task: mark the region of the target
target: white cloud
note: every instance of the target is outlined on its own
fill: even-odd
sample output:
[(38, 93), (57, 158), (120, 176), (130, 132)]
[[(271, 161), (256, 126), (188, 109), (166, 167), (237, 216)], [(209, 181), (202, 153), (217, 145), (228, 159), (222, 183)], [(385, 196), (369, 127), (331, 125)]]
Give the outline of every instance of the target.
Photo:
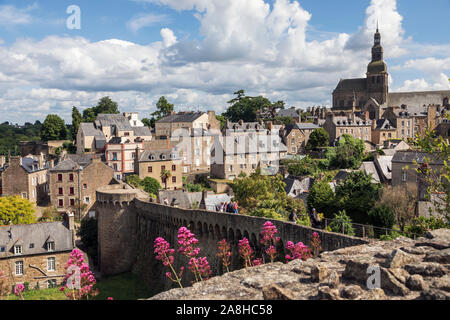
[(141, 29), (145, 27), (153, 26), (157, 24), (160, 24), (164, 22), (167, 23), (168, 21), (168, 16), (166, 15), (144, 14), (139, 14), (131, 19), (131, 20), (127, 22), (127, 28), (128, 28), (134, 33), (136, 33)]
[[(15, 112), (20, 109), (28, 118), (41, 111), (42, 119), (47, 112), (56, 112), (70, 121), (71, 106), (75, 105), (84, 108), (95, 105), (102, 96), (109, 95), (125, 111), (136, 110), (148, 118), (160, 96), (165, 95), (180, 110), (212, 109), (222, 113), (235, 90), (244, 89), (248, 95), (265, 95), (272, 100), (285, 100), (287, 104), (305, 108), (309, 105), (330, 104), (331, 94), (340, 78), (364, 76), (369, 59), (376, 19), (380, 17), (382, 40), (387, 56), (398, 56), (411, 48), (414, 44), (404, 37), (401, 15), (397, 11), (395, 0), (373, 0), (367, 10), (365, 23), (355, 34), (333, 33), (314, 41), (306, 40), (312, 14), (304, 9), (299, 2), (291, 0), (276, 0), (272, 7), (262, 0), (185, 0), (141, 0), (168, 6), (176, 10), (192, 10), (200, 24), (200, 41), (187, 38), (178, 39), (173, 29), (165, 28), (160, 29), (161, 40), (145, 45), (116, 39), (94, 42), (81, 37), (74, 38), (50, 36), (38, 41), (30, 39), (20, 39), (10, 46), (0, 46), (0, 119), (13, 116), (23, 122), (23, 117)], [(402, 89), (444, 87), (442, 76), (448, 59), (417, 61), (420, 66), (428, 63), (429, 78), (412, 80), (403, 84)], [(134, 33), (160, 19), (153, 16), (140, 15), (129, 21), (128, 26)], [(402, 70), (415, 67), (412, 60), (398, 66)], [(444, 53), (443, 47), (436, 46), (433, 50)], [(390, 87), (394, 81), (390, 78)]]
[(29, 12), (37, 8), (37, 4), (36, 3), (23, 9), (14, 7), (13, 5), (0, 5), (0, 25), (6, 27), (18, 25), (24, 25), (29, 24), (34, 20)]
[(410, 91), (420, 91), (443, 90), (450, 90), (450, 83), (448, 75), (444, 74), (445, 73), (440, 73), (438, 77), (436, 77), (435, 82), (431, 83), (427, 81), (423, 78), (412, 80), (406, 80), (402, 86), (397, 91), (401, 92)]

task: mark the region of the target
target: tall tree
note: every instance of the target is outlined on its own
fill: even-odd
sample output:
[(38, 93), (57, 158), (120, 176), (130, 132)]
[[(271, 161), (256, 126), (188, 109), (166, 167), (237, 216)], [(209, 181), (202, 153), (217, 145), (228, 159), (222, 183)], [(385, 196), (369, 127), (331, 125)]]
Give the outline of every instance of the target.
[(170, 171), (165, 169), (166, 170), (162, 170), (161, 175), (160, 174), (161, 179), (165, 186), (165, 190), (167, 190), (167, 185), (168, 181), (167, 180), (171, 177), (171, 173)]
[(36, 219), (34, 213), (35, 212), (33, 204), (27, 199), (24, 199), (19, 196), (13, 196), (11, 197), (0, 197), (0, 225), (19, 224), (30, 224), (35, 223)]
[(229, 120), (235, 122), (242, 120), (246, 122), (252, 122), (256, 121), (257, 115), (257, 111), (267, 108), (272, 106), (272, 103), (267, 98), (260, 96), (256, 97), (252, 97), (246, 96), (244, 90), (240, 90), (234, 93), (237, 97), (227, 102), (231, 105), (223, 115)]
[(327, 131), (323, 128), (318, 128), (313, 131), (310, 135), (309, 139), (306, 146), (306, 149), (311, 150), (316, 149), (314, 148), (327, 147), (329, 144), (329, 135)]
[(97, 106), (94, 107), (94, 111), (96, 115), (101, 114), (116, 114), (120, 113), (117, 102), (112, 101), (109, 96), (108, 96), (101, 98), (97, 105)]
[(356, 169), (360, 166), (362, 161), (364, 157), (365, 147), (364, 143), (361, 139), (355, 138), (348, 134), (343, 134), (340, 139), (338, 145), (336, 149), (336, 156), (333, 163), (335, 167), (344, 169), (351, 168)]
[(78, 134), (78, 129), (80, 124), (83, 120), (83, 117), (77, 108), (74, 106), (72, 109), (72, 125), (71, 129), (72, 133), (72, 137), (76, 140), (77, 132)]
[(170, 114), (170, 112), (174, 111), (174, 105), (168, 102), (166, 98), (163, 95), (159, 100), (156, 105), (157, 110), (151, 114), (154, 118), (155, 116), (156, 121)]
[(56, 140), (63, 140), (67, 138), (67, 129), (64, 120), (57, 115), (53, 115), (51, 114), (46, 117), (41, 129), (41, 138), (43, 141)]

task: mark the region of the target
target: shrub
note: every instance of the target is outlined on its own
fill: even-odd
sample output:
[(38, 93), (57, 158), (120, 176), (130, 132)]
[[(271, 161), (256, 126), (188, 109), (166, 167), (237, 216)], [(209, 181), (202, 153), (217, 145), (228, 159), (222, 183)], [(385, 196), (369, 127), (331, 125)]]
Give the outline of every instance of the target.
[(344, 231), (343, 233), (352, 236), (356, 235), (355, 234), (352, 224), (352, 222), (349, 216), (347, 216), (345, 210), (343, 210), (338, 212), (335, 216), (333, 221), (331, 222), (329, 226), (332, 232), (341, 233)]
[(383, 204), (380, 205), (372, 208), (368, 213), (369, 219), (370, 224), (379, 227), (391, 229), (395, 223), (395, 214), (392, 209)]
[(449, 228), (449, 226), (443, 219), (434, 217), (426, 217), (420, 216), (413, 219), (411, 224), (410, 224), (405, 227), (405, 231), (407, 232), (408, 236), (413, 237), (414, 235), (423, 236), (427, 231), (443, 228)]

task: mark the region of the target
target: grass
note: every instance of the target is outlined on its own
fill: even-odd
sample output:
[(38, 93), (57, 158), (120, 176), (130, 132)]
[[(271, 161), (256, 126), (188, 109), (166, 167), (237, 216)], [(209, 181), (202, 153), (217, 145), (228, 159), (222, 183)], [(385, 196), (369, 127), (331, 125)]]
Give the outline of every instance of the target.
[[(93, 300), (107, 300), (108, 297), (112, 297), (115, 300), (130, 300), (145, 299), (150, 297), (155, 294), (151, 292), (139, 277), (131, 273), (126, 273), (116, 276), (106, 277), (98, 281), (96, 287), (99, 291), (99, 295), (93, 298)], [(37, 290), (30, 290), (23, 293), (24, 300), (66, 300), (66, 296), (60, 291), (58, 286), (57, 288)], [(8, 300), (19, 300), (13, 293), (5, 298)]]

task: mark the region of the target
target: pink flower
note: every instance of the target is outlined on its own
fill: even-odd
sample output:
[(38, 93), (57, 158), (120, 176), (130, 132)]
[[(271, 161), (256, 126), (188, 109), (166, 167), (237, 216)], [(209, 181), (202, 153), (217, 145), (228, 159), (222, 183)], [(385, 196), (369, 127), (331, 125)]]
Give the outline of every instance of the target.
[(252, 261), (252, 266), (257, 266), (262, 265), (262, 259), (259, 258)]
[(108, 297), (107, 300), (115, 300), (111, 297)]
[(244, 259), (245, 267), (250, 267), (251, 265), (251, 259), (253, 255), (253, 251), (251, 247), (250, 246), (248, 239), (244, 237), (241, 241), (240, 239), (238, 245), (239, 251), (239, 255)]
[(289, 240), (286, 244), (286, 249), (290, 251), (291, 255), (286, 255), (286, 260), (289, 260), (288, 261), (297, 259), (306, 260), (311, 257), (311, 250), (301, 242), (299, 242), (295, 244)]
[(14, 292), (16, 296), (21, 296), (22, 293), (25, 289), (24, 285), (19, 283), (19, 284), (16, 285), (14, 289)]

